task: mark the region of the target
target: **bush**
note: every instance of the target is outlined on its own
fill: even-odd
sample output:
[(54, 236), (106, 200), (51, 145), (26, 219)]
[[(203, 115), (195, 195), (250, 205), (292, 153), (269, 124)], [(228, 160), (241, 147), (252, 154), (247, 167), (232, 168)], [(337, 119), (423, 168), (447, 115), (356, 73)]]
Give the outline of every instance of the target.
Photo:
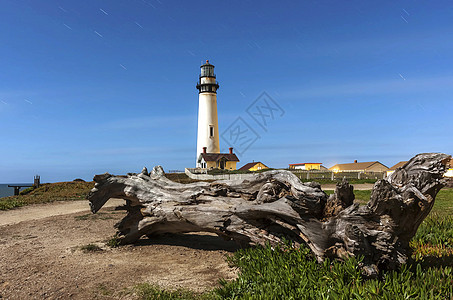
[(24, 202), (17, 199), (16, 200), (17, 196), (13, 196), (11, 197), (7, 197), (0, 199), (0, 210), (6, 210), (18, 207), (24, 206), (25, 204)]
[(33, 187), (29, 187), (21, 191), (20, 191), (19, 195), (26, 195), (33, 191), (35, 189), (34, 185)]

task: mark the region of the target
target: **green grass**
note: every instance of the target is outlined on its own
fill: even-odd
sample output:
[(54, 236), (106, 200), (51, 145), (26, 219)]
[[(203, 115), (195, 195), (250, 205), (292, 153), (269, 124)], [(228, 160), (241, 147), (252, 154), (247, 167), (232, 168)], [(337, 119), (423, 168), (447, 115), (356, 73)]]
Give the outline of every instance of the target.
[(165, 290), (155, 285), (147, 283), (143, 283), (135, 286), (132, 290), (133, 294), (134, 293), (141, 299), (152, 300), (150, 299), (161, 300), (169, 300), (176, 299), (174, 300), (185, 299), (211, 299), (216, 296), (210, 293), (198, 294), (192, 291), (184, 289), (170, 290)]
[[(446, 216), (453, 215), (453, 189), (446, 189), (444, 188), (438, 193), (436, 197), (434, 206), (431, 213), (436, 213), (442, 216)], [(366, 204), (369, 200), (371, 195), (371, 190), (354, 190), (354, 194), (357, 201), (362, 204)], [(323, 190), (329, 195), (334, 193), (334, 190)]]
[(102, 220), (113, 219), (113, 218), (112, 214), (115, 214), (113, 213), (105, 213), (99, 212), (95, 214), (93, 214), (91, 213), (78, 216), (73, 217), (75, 218), (75, 219), (80, 221), (87, 220)]
[[(327, 179), (312, 179), (300, 178), (306, 174), (304, 174), (300, 177), (298, 176), (302, 183), (303, 182), (310, 182), (314, 181), (319, 183), (322, 184), (335, 184), (339, 182), (342, 182), (343, 179), (337, 179), (333, 180)], [(373, 184), (379, 179), (348, 179), (348, 182), (351, 184)], [(299, 174), (295, 174), (296, 176)]]
[[(165, 177), (175, 182), (181, 183), (185, 184), (190, 183), (204, 181), (204, 180), (190, 179), (192, 178), (188, 177), (185, 173), (167, 173), (166, 172)], [(207, 181), (213, 181), (211, 180), (205, 180)]]
[(219, 298), (226, 299), (450, 299), (453, 295), (453, 287), (452, 280), (453, 272), (452, 267), (423, 267), (421, 263), (407, 264), (398, 272), (384, 272), (381, 279), (366, 280), (361, 276), (360, 261), (352, 258), (343, 262), (327, 260), (320, 265), (307, 248), (294, 249), (288, 246), (274, 249), (269, 246), (246, 249), (237, 251), (229, 261), (240, 269), (239, 278), (230, 282), (222, 281), (222, 287), (215, 290)]
[(101, 249), (98, 245), (92, 244), (86, 244), (88, 245), (84, 245), (79, 248), (85, 253), (93, 252), (97, 252), (102, 251), (102, 247)]
[[(354, 190), (355, 200), (356, 201), (362, 204), (364, 204), (368, 202), (370, 198), (371, 194), (371, 190)], [(334, 192), (334, 190), (324, 190), (325, 193), (329, 195), (333, 194)]]

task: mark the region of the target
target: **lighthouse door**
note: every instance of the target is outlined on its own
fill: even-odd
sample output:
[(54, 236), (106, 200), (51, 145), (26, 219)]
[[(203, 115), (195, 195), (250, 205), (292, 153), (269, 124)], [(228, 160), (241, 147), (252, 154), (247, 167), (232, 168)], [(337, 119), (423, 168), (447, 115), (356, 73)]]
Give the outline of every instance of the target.
[(226, 164), (226, 160), (224, 157), (220, 159), (219, 164), (220, 169), (225, 169)]

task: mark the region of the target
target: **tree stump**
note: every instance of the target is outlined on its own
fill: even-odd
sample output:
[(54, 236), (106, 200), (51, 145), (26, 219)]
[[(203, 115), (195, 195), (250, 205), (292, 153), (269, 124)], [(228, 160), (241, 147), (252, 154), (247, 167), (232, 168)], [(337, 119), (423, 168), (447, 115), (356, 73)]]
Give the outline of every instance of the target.
[(375, 277), (380, 269), (395, 269), (407, 261), (410, 254), (409, 240), (415, 235), (418, 227), (431, 210), (436, 195), (446, 182), (442, 179), (451, 156), (439, 153), (418, 154), (386, 179), (377, 181), (374, 186), (368, 204), (361, 206), (354, 202), (353, 187), (346, 182), (338, 184), (334, 195), (327, 196), (317, 182), (303, 183), (290, 171), (278, 170), (256, 174), (253, 179), (216, 181), (181, 184), (167, 179), (162, 168), (158, 165), (149, 174), (145, 167), (141, 173), (118, 176), (107, 174), (94, 176), (95, 186), (88, 196), (92, 212), (96, 213), (110, 198), (124, 198), (128, 214), (116, 225), (121, 244), (133, 243), (146, 234), (149, 238), (162, 233), (211, 232), (244, 245), (281, 243), (285, 237), (297, 244), (306, 243), (320, 262), (326, 258), (345, 258), (349, 256), (362, 256), (364, 274)]

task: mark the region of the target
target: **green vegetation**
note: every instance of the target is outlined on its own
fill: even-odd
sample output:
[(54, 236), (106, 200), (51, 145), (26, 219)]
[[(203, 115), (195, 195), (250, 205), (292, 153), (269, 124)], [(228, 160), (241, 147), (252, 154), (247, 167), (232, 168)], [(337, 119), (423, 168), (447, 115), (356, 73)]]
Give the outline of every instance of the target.
[[(362, 204), (364, 204), (368, 202), (370, 198), (371, 194), (371, 190), (354, 190), (355, 200), (356, 201)], [(324, 192), (328, 195), (330, 195), (334, 193), (334, 190), (324, 190)]]
[(362, 277), (359, 265), (361, 261), (352, 258), (342, 262), (327, 260), (320, 265), (307, 248), (294, 249), (288, 245), (274, 249), (269, 246), (237, 251), (230, 259), (232, 264), (239, 267), (240, 271), (239, 279), (229, 282), (221, 281), (222, 287), (215, 291), (222, 299), (382, 299), (449, 299), (453, 294), (452, 278), (453, 274), (452, 268), (445, 266), (424, 268), (420, 263), (406, 264), (400, 271), (384, 272), (381, 279), (366, 280)]
[(170, 300), (177, 299), (175, 300), (184, 299), (212, 299), (216, 296), (211, 293), (200, 294), (187, 290), (183, 289), (171, 290), (166, 290), (162, 289), (158, 286), (147, 283), (143, 283), (138, 285), (133, 288), (133, 292), (141, 299), (147, 299), (166, 300)]
[[(446, 216), (453, 215), (453, 189), (446, 189), (444, 188), (437, 194), (432, 212), (438, 214), (442, 216)], [(371, 196), (371, 190), (354, 190), (355, 200), (356, 201), (362, 204), (366, 204), (369, 200)], [(323, 190), (326, 194), (330, 195), (334, 193), (334, 190)]]
[[(344, 179), (340, 178), (334, 180), (326, 179), (317, 179), (313, 178), (313, 179), (300, 178), (306, 176), (305, 174), (301, 175), (296, 173), (295, 175), (302, 181), (300, 182), (310, 182), (314, 181), (319, 183), (322, 184), (335, 184), (342, 181)], [(351, 184), (373, 184), (379, 179), (355, 179), (351, 178), (347, 181)]]
[(231, 174), (249, 174), (260, 173), (272, 170), (275, 170), (271, 168), (267, 169), (263, 169), (254, 171), (246, 170), (237, 170), (219, 169), (215, 169), (209, 170), (206, 172), (210, 175), (214, 175)]
[(22, 191), (20, 195), (0, 198), (0, 210), (5, 210), (26, 205), (59, 201), (68, 201), (85, 199), (89, 192), (94, 186), (94, 182), (62, 182), (58, 183), (47, 183), (38, 188), (30, 188)]
[(79, 248), (85, 253), (91, 252), (95, 252), (102, 251), (102, 247), (101, 249), (98, 245), (92, 244), (86, 244), (88, 245), (84, 245)]
[(26, 195), (33, 191), (35, 189), (33, 185), (32, 187), (29, 187), (19, 192), (19, 195)]
[[(167, 173), (166, 172), (165, 177), (175, 182), (181, 183), (185, 184), (190, 183), (202, 181), (203, 180), (192, 179), (189, 177), (184, 173)], [(208, 181), (210, 181), (209, 179)]]
[(11, 199), (8, 199), (12, 197), (6, 197), (4, 198), (0, 198), (0, 210), (7, 210), (19, 207), (26, 205), (26, 203), (15, 198)]
[(116, 212), (109, 213), (97, 212), (96, 214), (92, 214), (92, 213), (82, 215), (73, 217), (77, 220), (94, 220), (98, 219), (101, 220), (114, 219), (112, 218), (114, 217), (110, 216)]
[(106, 240), (106, 245), (112, 248), (115, 248), (120, 246), (120, 242), (118, 238), (118, 236), (114, 235), (116, 236), (114, 236), (110, 239), (107, 242)]

